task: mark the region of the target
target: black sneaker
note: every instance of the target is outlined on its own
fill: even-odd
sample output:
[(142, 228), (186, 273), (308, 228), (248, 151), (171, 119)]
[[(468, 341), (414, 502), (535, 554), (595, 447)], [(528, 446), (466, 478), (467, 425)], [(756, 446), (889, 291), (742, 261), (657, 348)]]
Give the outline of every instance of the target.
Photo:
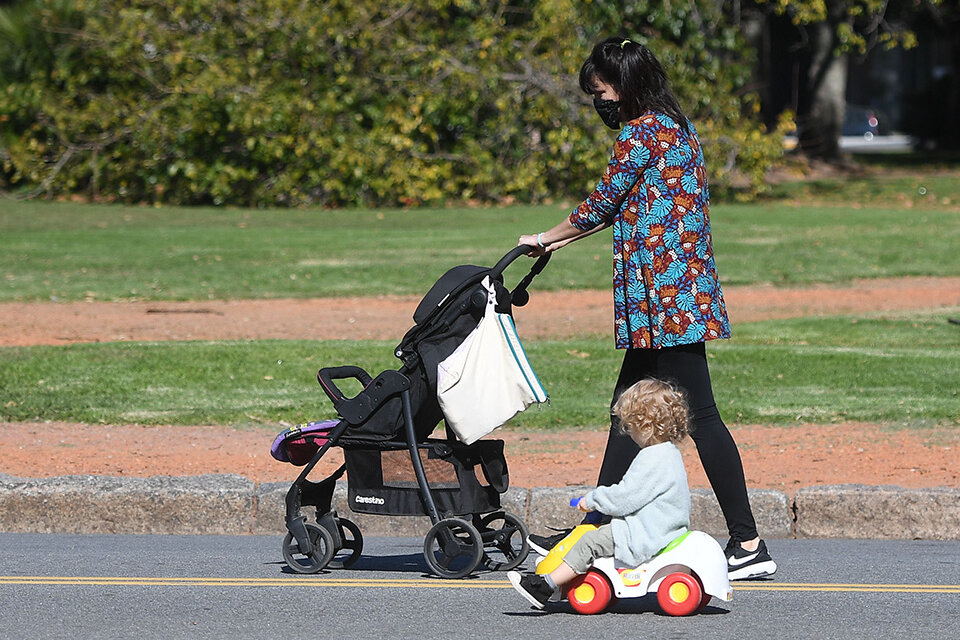
[(528, 535), (527, 540), (532, 550), (542, 556), (546, 556), (557, 544), (573, 531), (571, 527), (570, 529), (558, 530), (558, 533), (548, 536), (543, 536), (532, 534)]
[(761, 539), (756, 550), (751, 552), (742, 547), (739, 540), (732, 538), (728, 542), (725, 552), (728, 563), (728, 580), (742, 580), (766, 577), (775, 574), (777, 566), (770, 556), (764, 541)]
[(545, 605), (554, 594), (554, 589), (550, 587), (542, 576), (535, 574), (527, 574), (523, 575), (516, 571), (508, 571), (507, 577), (514, 588), (529, 601), (531, 605), (538, 609), (543, 609)]

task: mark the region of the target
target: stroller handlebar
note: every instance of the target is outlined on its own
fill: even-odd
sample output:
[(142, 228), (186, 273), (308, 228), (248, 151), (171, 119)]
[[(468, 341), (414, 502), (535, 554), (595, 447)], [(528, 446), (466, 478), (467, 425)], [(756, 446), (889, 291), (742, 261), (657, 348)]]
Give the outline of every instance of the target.
[[(527, 288), (535, 277), (541, 273), (550, 259), (551, 253), (547, 252), (538, 258), (528, 273), (511, 293), (512, 304), (520, 308), (529, 302), (529, 295)], [(491, 270), (491, 276), (496, 278), (502, 276), (502, 272), (521, 255), (527, 255), (533, 251), (533, 247), (526, 245), (518, 245), (506, 254)]]
[[(526, 245), (518, 245), (512, 249), (499, 260), (490, 270), (491, 277), (495, 278), (501, 276), (504, 270), (513, 262), (522, 255), (526, 255), (533, 251), (534, 247)], [(549, 254), (544, 255), (549, 257)]]

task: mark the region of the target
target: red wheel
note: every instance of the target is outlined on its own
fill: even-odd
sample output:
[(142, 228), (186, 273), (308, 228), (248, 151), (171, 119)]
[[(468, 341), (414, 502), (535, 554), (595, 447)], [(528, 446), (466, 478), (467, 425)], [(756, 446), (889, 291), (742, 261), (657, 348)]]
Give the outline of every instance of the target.
[(674, 573), (668, 575), (661, 583), (657, 592), (658, 603), (665, 613), (672, 616), (686, 616), (695, 612), (701, 604), (702, 590), (697, 579), (687, 573)]
[(703, 594), (701, 601), (696, 611), (699, 612), (703, 611), (709, 604), (711, 602), (712, 596), (708, 594)]
[(701, 592), (701, 598), (700, 603), (696, 610), (696, 613), (700, 613), (708, 606), (712, 599), (711, 595), (705, 592), (702, 581), (699, 576), (693, 575), (696, 579)]
[(584, 575), (571, 582), (567, 590), (567, 597), (572, 607), (581, 614), (590, 615), (603, 612), (610, 603), (613, 597), (612, 587), (605, 576), (593, 569)]

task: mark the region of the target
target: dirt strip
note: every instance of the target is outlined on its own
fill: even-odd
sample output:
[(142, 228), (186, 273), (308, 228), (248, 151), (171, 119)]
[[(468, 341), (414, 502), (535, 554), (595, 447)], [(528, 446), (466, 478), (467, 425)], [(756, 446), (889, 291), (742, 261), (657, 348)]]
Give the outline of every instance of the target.
[[(44, 477), (85, 474), (131, 477), (236, 473), (258, 482), (293, 481), (300, 469), (273, 459), (268, 449), (280, 427), (260, 428), (90, 425), (53, 422), (39, 423), (0, 423), (0, 448), (3, 473), (20, 477)], [(740, 449), (748, 487), (780, 490), (792, 496), (796, 489), (812, 485), (853, 483), (921, 488), (941, 486), (960, 487), (960, 470), (956, 463), (960, 431), (948, 428), (897, 430), (861, 423), (824, 425), (798, 425), (786, 427), (746, 425), (731, 429)], [(505, 428), (492, 435), (505, 440), (512, 485), (525, 488), (590, 484), (595, 482), (607, 433), (587, 430), (537, 431)], [(709, 488), (694, 446), (688, 441), (681, 446), (692, 488)], [(342, 461), (342, 452), (335, 448), (321, 461), (315, 477), (334, 470)]]
[[(138, 302), (0, 303), (0, 346), (56, 345), (83, 342), (245, 339), (368, 339), (399, 340), (410, 326), (419, 297), (386, 296), (382, 297), (249, 300), (192, 302)], [(860, 280), (840, 286), (820, 285), (787, 288), (770, 286), (725, 286), (728, 309), (733, 323), (795, 317), (960, 306), (960, 277), (914, 277), (908, 278)], [(516, 321), (524, 339), (566, 338), (584, 334), (609, 334), (612, 330), (612, 295), (609, 290), (597, 291), (532, 292), (530, 305), (515, 310)]]

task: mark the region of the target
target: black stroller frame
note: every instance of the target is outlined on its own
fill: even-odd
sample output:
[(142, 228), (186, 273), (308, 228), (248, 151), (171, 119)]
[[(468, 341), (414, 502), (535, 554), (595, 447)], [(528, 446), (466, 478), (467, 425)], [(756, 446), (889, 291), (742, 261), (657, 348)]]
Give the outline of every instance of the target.
[[(509, 486), (502, 440), (483, 439), (468, 445), (459, 442), (449, 427), (443, 439), (428, 437), (443, 417), (436, 399), (435, 361), (451, 353), (458, 336), (475, 327), (486, 305), (486, 290), (479, 284), (486, 275), (496, 284), (498, 311), (525, 305), (529, 297), (526, 289), (550, 258), (542, 255), (512, 292), (502, 287), (502, 271), (518, 257), (530, 252), (530, 247), (516, 246), (491, 268), (467, 265), (450, 269), (426, 295), (414, 315), (415, 324), (394, 352), (404, 365), (398, 370), (386, 370), (374, 378), (358, 366), (321, 368), (317, 380), (338, 413), (339, 420), (331, 430), (313, 436), (318, 448), (288, 491), (285, 499), (287, 534), (283, 542), (283, 555), (291, 569), (299, 573), (316, 573), (325, 568), (346, 568), (360, 557), (364, 541), (359, 526), (332, 510), (333, 495), (337, 480), (347, 473), (349, 507), (355, 512), (382, 515), (427, 515), (433, 525), (424, 537), (424, 556), (432, 572), (443, 578), (461, 578), (480, 568), (507, 570), (520, 565), (529, 553), (528, 532), (523, 519), (501, 509), (500, 496)], [(385, 481), (382, 457), (406, 450), (416, 479), (416, 487)], [(343, 448), (345, 463), (320, 483), (307, 480), (310, 473), (331, 447)], [(456, 471), (455, 486), (431, 485), (422, 455)], [(352, 398), (345, 397), (335, 381), (355, 378), (364, 388)], [(316, 525), (300, 512), (303, 506), (316, 506)], [(480, 482), (477, 472), (481, 471), (486, 484)]]

